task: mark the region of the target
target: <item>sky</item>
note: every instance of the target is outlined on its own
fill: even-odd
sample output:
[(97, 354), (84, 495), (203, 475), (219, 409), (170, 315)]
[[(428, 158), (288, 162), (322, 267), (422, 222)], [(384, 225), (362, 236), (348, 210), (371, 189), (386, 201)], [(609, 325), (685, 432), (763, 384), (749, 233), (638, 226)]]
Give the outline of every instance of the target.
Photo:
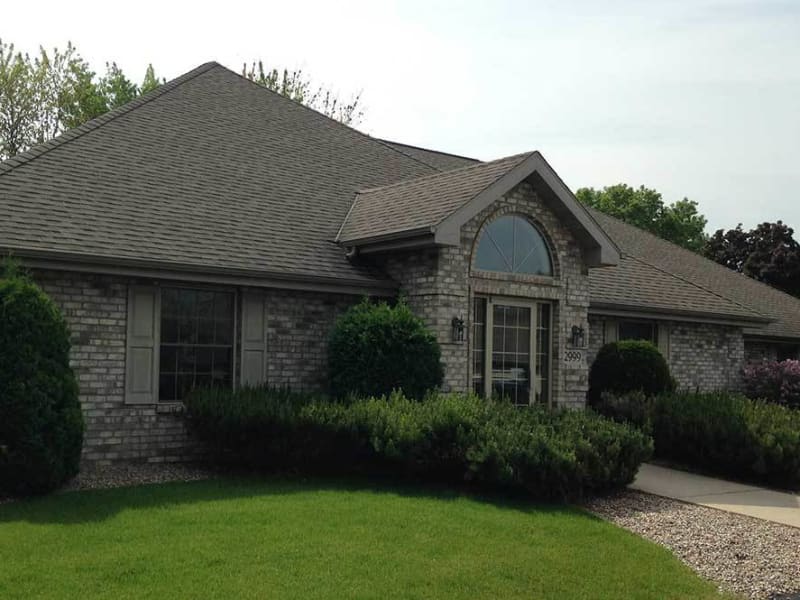
[(261, 58), (270, 66), (298, 68), (346, 97), (361, 90), (366, 115), (359, 128), (371, 135), (487, 160), (539, 149), (572, 190), (623, 183), (658, 189), (668, 203), (688, 196), (709, 219), (708, 231), (780, 219), (800, 229), (800, 0), (525, 1), (439, 2), (435, 0), (286, 2), (176, 2), (141, 0), (114, 8), (115, 2), (6, 2), (0, 15), (0, 38), (26, 51), (72, 43), (97, 71), (112, 59), (139, 82), (149, 62), (168, 80), (212, 59), (239, 72), (243, 63)]

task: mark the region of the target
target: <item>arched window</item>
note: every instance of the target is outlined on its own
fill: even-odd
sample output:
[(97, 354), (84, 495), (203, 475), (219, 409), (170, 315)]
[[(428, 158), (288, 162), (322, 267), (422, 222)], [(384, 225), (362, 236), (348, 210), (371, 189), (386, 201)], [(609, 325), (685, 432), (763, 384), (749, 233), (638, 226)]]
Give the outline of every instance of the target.
[(553, 274), (551, 257), (544, 239), (537, 229), (527, 219), (517, 216), (503, 216), (494, 220), (486, 227), (477, 247), (476, 268), (481, 270), (549, 276)]

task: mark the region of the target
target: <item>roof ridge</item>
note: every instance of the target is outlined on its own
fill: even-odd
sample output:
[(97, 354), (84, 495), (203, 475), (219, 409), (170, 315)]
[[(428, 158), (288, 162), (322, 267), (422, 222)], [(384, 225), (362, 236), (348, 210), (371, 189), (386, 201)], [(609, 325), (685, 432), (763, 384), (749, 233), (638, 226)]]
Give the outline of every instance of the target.
[(0, 163), (0, 176), (28, 163), (49, 152), (85, 135), (122, 116), (172, 91), (181, 85), (217, 67), (226, 68), (214, 61), (209, 61), (163, 84), (151, 91), (121, 106), (111, 110), (74, 128), (65, 131), (51, 139), (36, 145)]
[[(726, 273), (742, 277), (747, 281), (756, 283), (770, 291), (777, 292), (800, 304), (800, 299), (786, 292), (759, 280), (748, 276), (743, 273), (730, 269), (696, 252), (692, 251), (669, 240), (660, 237), (649, 231), (626, 222), (616, 216), (608, 214), (593, 207), (587, 207), (587, 208), (615, 221), (623, 225), (634, 229), (660, 242), (668, 245), (681, 252), (703, 260)], [(716, 294), (737, 304), (738, 302), (728, 297)]]
[(430, 164), (397, 149), (388, 144), (379, 138), (376, 138), (331, 117), (315, 109), (289, 97), (279, 93), (265, 86), (259, 84), (253, 81), (239, 73), (222, 65), (219, 65), (247, 82), (262, 90), (265, 90), (304, 109), (315, 113), (329, 120), (337, 126), (345, 128), (372, 142), (376, 142), (382, 146), (387, 148), (396, 153), (436, 171), (441, 172), (442, 170)]
[(396, 144), (402, 146), (433, 153), (473, 161), (477, 163), (480, 163), (484, 161), (475, 158), (457, 154), (414, 145), (396, 141), (389, 140), (382, 138), (376, 138), (385, 143), (392, 145)]
[(454, 169), (444, 170), (436, 173), (399, 181), (390, 184), (357, 190), (357, 195), (383, 190), (410, 183), (430, 179), (441, 176), (455, 175), (473, 169), (485, 167), (505, 160), (509, 160), (513, 158), (521, 158), (514, 166), (521, 163), (527, 157), (535, 153), (535, 150), (530, 152), (522, 153), (499, 158), (491, 161), (483, 162)]

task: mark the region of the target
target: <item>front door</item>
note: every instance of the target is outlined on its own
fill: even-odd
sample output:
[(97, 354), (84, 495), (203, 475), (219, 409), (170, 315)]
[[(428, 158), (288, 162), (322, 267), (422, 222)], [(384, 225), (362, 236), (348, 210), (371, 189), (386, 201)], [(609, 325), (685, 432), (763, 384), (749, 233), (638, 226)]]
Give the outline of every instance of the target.
[(532, 339), (531, 308), (526, 306), (499, 304), (492, 304), (491, 391), (492, 395), (509, 398), (514, 404), (526, 405), (531, 403), (531, 353)]
[(544, 302), (476, 297), (474, 303), (472, 345), (472, 386), (476, 393), (487, 396), (504, 397), (519, 405), (527, 405), (536, 402), (549, 404), (550, 342), (550, 303)]

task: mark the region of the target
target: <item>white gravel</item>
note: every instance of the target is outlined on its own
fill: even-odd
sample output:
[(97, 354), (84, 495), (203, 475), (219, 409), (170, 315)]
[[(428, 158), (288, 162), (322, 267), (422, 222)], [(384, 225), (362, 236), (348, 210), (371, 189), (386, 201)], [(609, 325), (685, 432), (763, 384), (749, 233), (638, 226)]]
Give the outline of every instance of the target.
[(785, 594), (800, 598), (800, 529), (749, 517), (628, 490), (611, 496), (593, 499), (585, 507), (601, 517), (668, 548), (677, 556), (702, 576), (717, 583), (721, 590), (731, 591), (752, 599), (766, 599)]

